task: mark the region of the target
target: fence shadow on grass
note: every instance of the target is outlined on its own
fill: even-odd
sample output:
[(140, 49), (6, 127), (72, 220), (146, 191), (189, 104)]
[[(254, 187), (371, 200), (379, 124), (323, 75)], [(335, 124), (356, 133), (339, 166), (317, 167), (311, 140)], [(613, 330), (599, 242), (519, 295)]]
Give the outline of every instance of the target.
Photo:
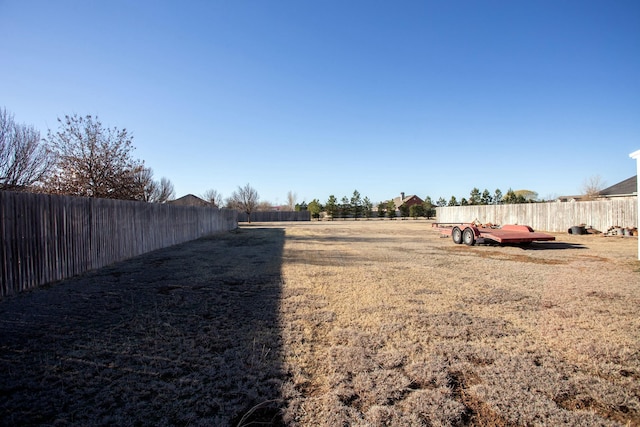
[(157, 251), (77, 277), (0, 301), (0, 404), (0, 425), (72, 424), (79, 425), (226, 425), (258, 423), (280, 424), (280, 388), (283, 377), (278, 309), (281, 290), (281, 271), (284, 229), (255, 229), (222, 234)]

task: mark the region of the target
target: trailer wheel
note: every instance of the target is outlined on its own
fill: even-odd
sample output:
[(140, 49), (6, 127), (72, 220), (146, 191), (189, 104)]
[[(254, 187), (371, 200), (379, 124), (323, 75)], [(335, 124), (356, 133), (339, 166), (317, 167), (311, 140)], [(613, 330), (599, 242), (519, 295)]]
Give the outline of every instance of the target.
[(456, 244), (461, 244), (463, 240), (462, 234), (463, 234), (459, 227), (454, 227), (451, 234), (453, 242)]
[(470, 246), (474, 245), (475, 241), (475, 236), (474, 231), (470, 228), (466, 228), (462, 234), (462, 238), (465, 244), (469, 246)]

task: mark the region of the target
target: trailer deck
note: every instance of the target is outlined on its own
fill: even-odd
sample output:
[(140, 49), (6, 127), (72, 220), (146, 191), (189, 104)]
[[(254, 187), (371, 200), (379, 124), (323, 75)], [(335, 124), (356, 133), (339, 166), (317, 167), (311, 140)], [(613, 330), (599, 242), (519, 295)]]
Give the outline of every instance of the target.
[(551, 241), (555, 240), (555, 236), (540, 232), (536, 232), (530, 227), (526, 225), (504, 225), (500, 227), (490, 226), (484, 226), (473, 223), (434, 223), (433, 226), (439, 229), (444, 236), (451, 236), (454, 243), (459, 244), (464, 243), (470, 246), (485, 240), (493, 241), (499, 244), (528, 244), (535, 241)]

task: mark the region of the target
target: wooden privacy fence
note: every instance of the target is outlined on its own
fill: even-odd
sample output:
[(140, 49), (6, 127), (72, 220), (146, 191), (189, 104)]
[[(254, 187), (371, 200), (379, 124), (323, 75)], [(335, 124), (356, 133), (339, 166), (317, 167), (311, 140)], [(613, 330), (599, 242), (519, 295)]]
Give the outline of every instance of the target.
[(86, 198), (0, 191), (0, 297), (58, 280), (158, 249), (237, 227), (237, 212), (232, 210), (170, 205), (118, 200)]
[(570, 227), (583, 224), (601, 231), (607, 231), (610, 227), (615, 226), (632, 228), (637, 226), (638, 205), (635, 197), (595, 201), (573, 202), (554, 202), (538, 203), (441, 207), (437, 207), (437, 221), (445, 223), (466, 222), (471, 222), (476, 219), (483, 223), (504, 224), (520, 224), (529, 225), (536, 230), (555, 232), (566, 232)]
[[(311, 215), (309, 211), (258, 211), (251, 213), (251, 222), (268, 222), (291, 221), (311, 221)], [(248, 217), (245, 212), (238, 212), (238, 222), (248, 222)]]

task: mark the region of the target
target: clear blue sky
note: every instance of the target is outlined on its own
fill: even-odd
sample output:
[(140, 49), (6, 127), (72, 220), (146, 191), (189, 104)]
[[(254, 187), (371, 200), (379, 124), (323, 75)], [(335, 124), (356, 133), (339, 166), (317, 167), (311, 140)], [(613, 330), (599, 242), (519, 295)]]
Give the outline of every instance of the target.
[(105, 126), (129, 129), (134, 134), (135, 155), (153, 169), (155, 178), (168, 177), (174, 184), (178, 196), (215, 189), (225, 197), (249, 182), (264, 200), (283, 205), (290, 190), (300, 200), (350, 197), (355, 189), (376, 203), (404, 193), (434, 198), (467, 197), (471, 189), (531, 189), (543, 197), (578, 194), (587, 178), (597, 175), (609, 186), (636, 174), (636, 164), (628, 155), (640, 148), (640, 1), (519, 1), (355, 1), (255, 0), (170, 1), (0, 0), (0, 105), (13, 113), (17, 122), (33, 125), (44, 135), (66, 114), (97, 115)]

